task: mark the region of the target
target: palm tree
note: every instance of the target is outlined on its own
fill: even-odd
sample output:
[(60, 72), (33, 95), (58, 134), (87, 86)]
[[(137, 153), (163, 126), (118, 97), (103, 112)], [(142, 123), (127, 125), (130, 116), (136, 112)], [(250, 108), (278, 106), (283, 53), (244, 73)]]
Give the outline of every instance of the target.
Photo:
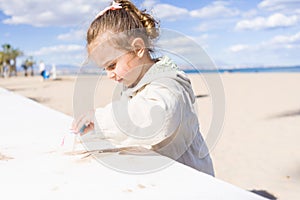
[(3, 74), (3, 68), (4, 58), (4, 54), (1, 50), (0, 53), (0, 78)]
[(4, 54), (1, 50), (0, 53), (0, 64), (4, 63), (3, 62), (3, 58)]
[(11, 45), (9, 44), (3, 44), (2, 46), (3, 50), (5, 53), (10, 51), (11, 47)]
[(2, 66), (4, 75), (5, 76), (7, 75), (6, 71), (7, 72), (8, 69), (8, 75), (10, 74), (10, 60), (11, 54), (10, 56), (11, 52), (11, 45), (9, 44), (3, 44), (2, 46), (3, 52), (2, 50), (3, 54), (3, 68)]
[(13, 60), (13, 64), (11, 66), (11, 72), (12, 72), (16, 73), (14, 74), (17, 75), (16, 62), (17, 57), (22, 56), (23, 56), (23, 52), (18, 49), (12, 49), (11, 52), (10, 59), (11, 59)]
[(34, 74), (33, 70), (33, 66), (35, 63), (35, 62), (32, 56), (30, 56), (25, 60), (24, 65), (24, 67), (23, 67), (25, 71), (25, 76), (27, 76), (27, 69), (30, 68), (31, 68), (31, 76), (35, 75)]
[(12, 49), (10, 44), (3, 44), (2, 46), (3, 52), (2, 50), (3, 54), (4, 58), (3, 57), (4, 62), (8, 60), (10, 60), (10, 56), (11, 52)]
[[(0, 61), (2, 61), (2, 72), (5, 62), (8, 65), (9, 69), (9, 75), (13, 72), (17, 75), (16, 65), (16, 61), (17, 57), (22, 56), (23, 54), (23, 52), (18, 49), (14, 49), (10, 44), (3, 44), (2, 47), (3, 51), (2, 52), (2, 59)], [(11, 65), (11, 61), (12, 59), (13, 63)]]

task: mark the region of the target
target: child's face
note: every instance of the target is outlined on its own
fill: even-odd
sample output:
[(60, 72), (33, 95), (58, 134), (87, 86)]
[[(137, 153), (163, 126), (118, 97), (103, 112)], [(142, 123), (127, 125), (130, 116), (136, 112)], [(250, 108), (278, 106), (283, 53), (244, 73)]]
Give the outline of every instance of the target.
[(133, 52), (124, 51), (116, 48), (108, 42), (104, 43), (101, 43), (101, 45), (97, 45), (97, 48), (90, 52), (91, 57), (96, 64), (101, 67), (105, 68), (107, 75), (109, 78), (125, 85), (128, 87), (136, 83), (136, 82), (142, 75), (142, 63), (138, 56)]

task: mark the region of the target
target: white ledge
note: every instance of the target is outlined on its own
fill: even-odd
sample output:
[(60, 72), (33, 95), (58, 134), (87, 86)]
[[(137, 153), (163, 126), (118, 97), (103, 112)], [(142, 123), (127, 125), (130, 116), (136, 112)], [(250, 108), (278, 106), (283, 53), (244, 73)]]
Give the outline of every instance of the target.
[[(93, 159), (82, 159), (83, 156), (66, 154), (60, 145), (63, 137), (69, 130), (72, 118), (57, 111), (53, 110), (21, 96), (0, 88), (0, 119), (1, 123), (0, 140), (0, 178), (1, 196), (5, 199), (65, 199), (123, 199), (144, 199), (180, 199), (197, 200), (201, 199), (212, 200), (226, 199), (231, 200), (238, 199), (246, 200), (265, 199), (257, 195), (210, 176), (202, 173), (176, 162), (169, 166), (156, 172), (136, 175), (116, 171), (105, 166)], [(158, 155), (145, 157), (131, 155), (120, 155), (113, 153), (106, 156), (110, 158), (122, 157), (124, 161), (142, 163), (144, 159), (156, 159)], [(160, 157), (164, 160), (169, 158)]]

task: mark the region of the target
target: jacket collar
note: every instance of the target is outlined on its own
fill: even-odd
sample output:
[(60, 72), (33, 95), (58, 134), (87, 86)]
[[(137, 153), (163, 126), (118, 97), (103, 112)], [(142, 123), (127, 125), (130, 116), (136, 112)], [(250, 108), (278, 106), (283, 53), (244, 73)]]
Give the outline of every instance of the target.
[(164, 77), (176, 77), (178, 69), (178, 67), (169, 57), (165, 56), (163, 56), (153, 65), (150, 68), (136, 86), (132, 87), (133, 88), (128, 88), (124, 86), (123, 90), (123, 94), (130, 97), (130, 96), (134, 96), (138, 91), (142, 89), (147, 85), (154, 80)]

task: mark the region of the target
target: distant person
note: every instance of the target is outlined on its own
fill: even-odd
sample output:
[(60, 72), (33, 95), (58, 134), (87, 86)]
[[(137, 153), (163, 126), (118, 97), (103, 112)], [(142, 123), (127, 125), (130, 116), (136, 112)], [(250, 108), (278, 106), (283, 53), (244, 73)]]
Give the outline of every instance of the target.
[(0, 77), (3, 77), (3, 63), (1, 64), (0, 62)]
[(174, 62), (166, 56), (155, 58), (151, 46), (154, 40), (159, 36), (158, 23), (151, 15), (139, 9), (130, 0), (117, 0), (97, 15), (87, 31), (87, 48), (89, 56), (99, 67), (106, 70), (108, 78), (119, 83), (123, 88), (118, 99), (105, 106), (88, 112), (74, 119), (72, 128), (75, 133), (86, 134), (93, 129), (113, 144), (123, 146), (143, 147), (159, 153), (207, 174), (214, 175), (213, 165), (205, 142), (200, 132), (198, 119), (194, 109), (195, 97), (190, 81), (184, 72), (180, 70)]
[(17, 74), (16, 63), (14, 59), (13, 58), (10, 62), (10, 68), (9, 72), (10, 70), (9, 74), (10, 76), (15, 75), (13, 76), (17, 76)]
[[(27, 74), (27, 71), (30, 67), (31, 69), (31, 73), (30, 71), (31, 76), (34, 76), (34, 71), (33, 67), (35, 63), (32, 58), (33, 57), (30, 57), (26, 59), (23, 64), (24, 64), (27, 70), (26, 71)], [(24, 69), (25, 71), (25, 68)]]
[(20, 66), (24, 69), (24, 76), (28, 76), (28, 75), (27, 71), (28, 67), (25, 63)]
[(3, 64), (3, 74), (4, 78), (10, 77), (9, 76), (10, 64), (9, 59), (7, 62), (6, 60)]
[(43, 61), (41, 61), (39, 65), (39, 70), (40, 74), (43, 78), (43, 80), (49, 79), (50, 75), (46, 68), (46, 67)]
[(56, 69), (56, 65), (54, 64), (52, 64), (51, 72), (52, 78), (53, 80), (57, 79)]

